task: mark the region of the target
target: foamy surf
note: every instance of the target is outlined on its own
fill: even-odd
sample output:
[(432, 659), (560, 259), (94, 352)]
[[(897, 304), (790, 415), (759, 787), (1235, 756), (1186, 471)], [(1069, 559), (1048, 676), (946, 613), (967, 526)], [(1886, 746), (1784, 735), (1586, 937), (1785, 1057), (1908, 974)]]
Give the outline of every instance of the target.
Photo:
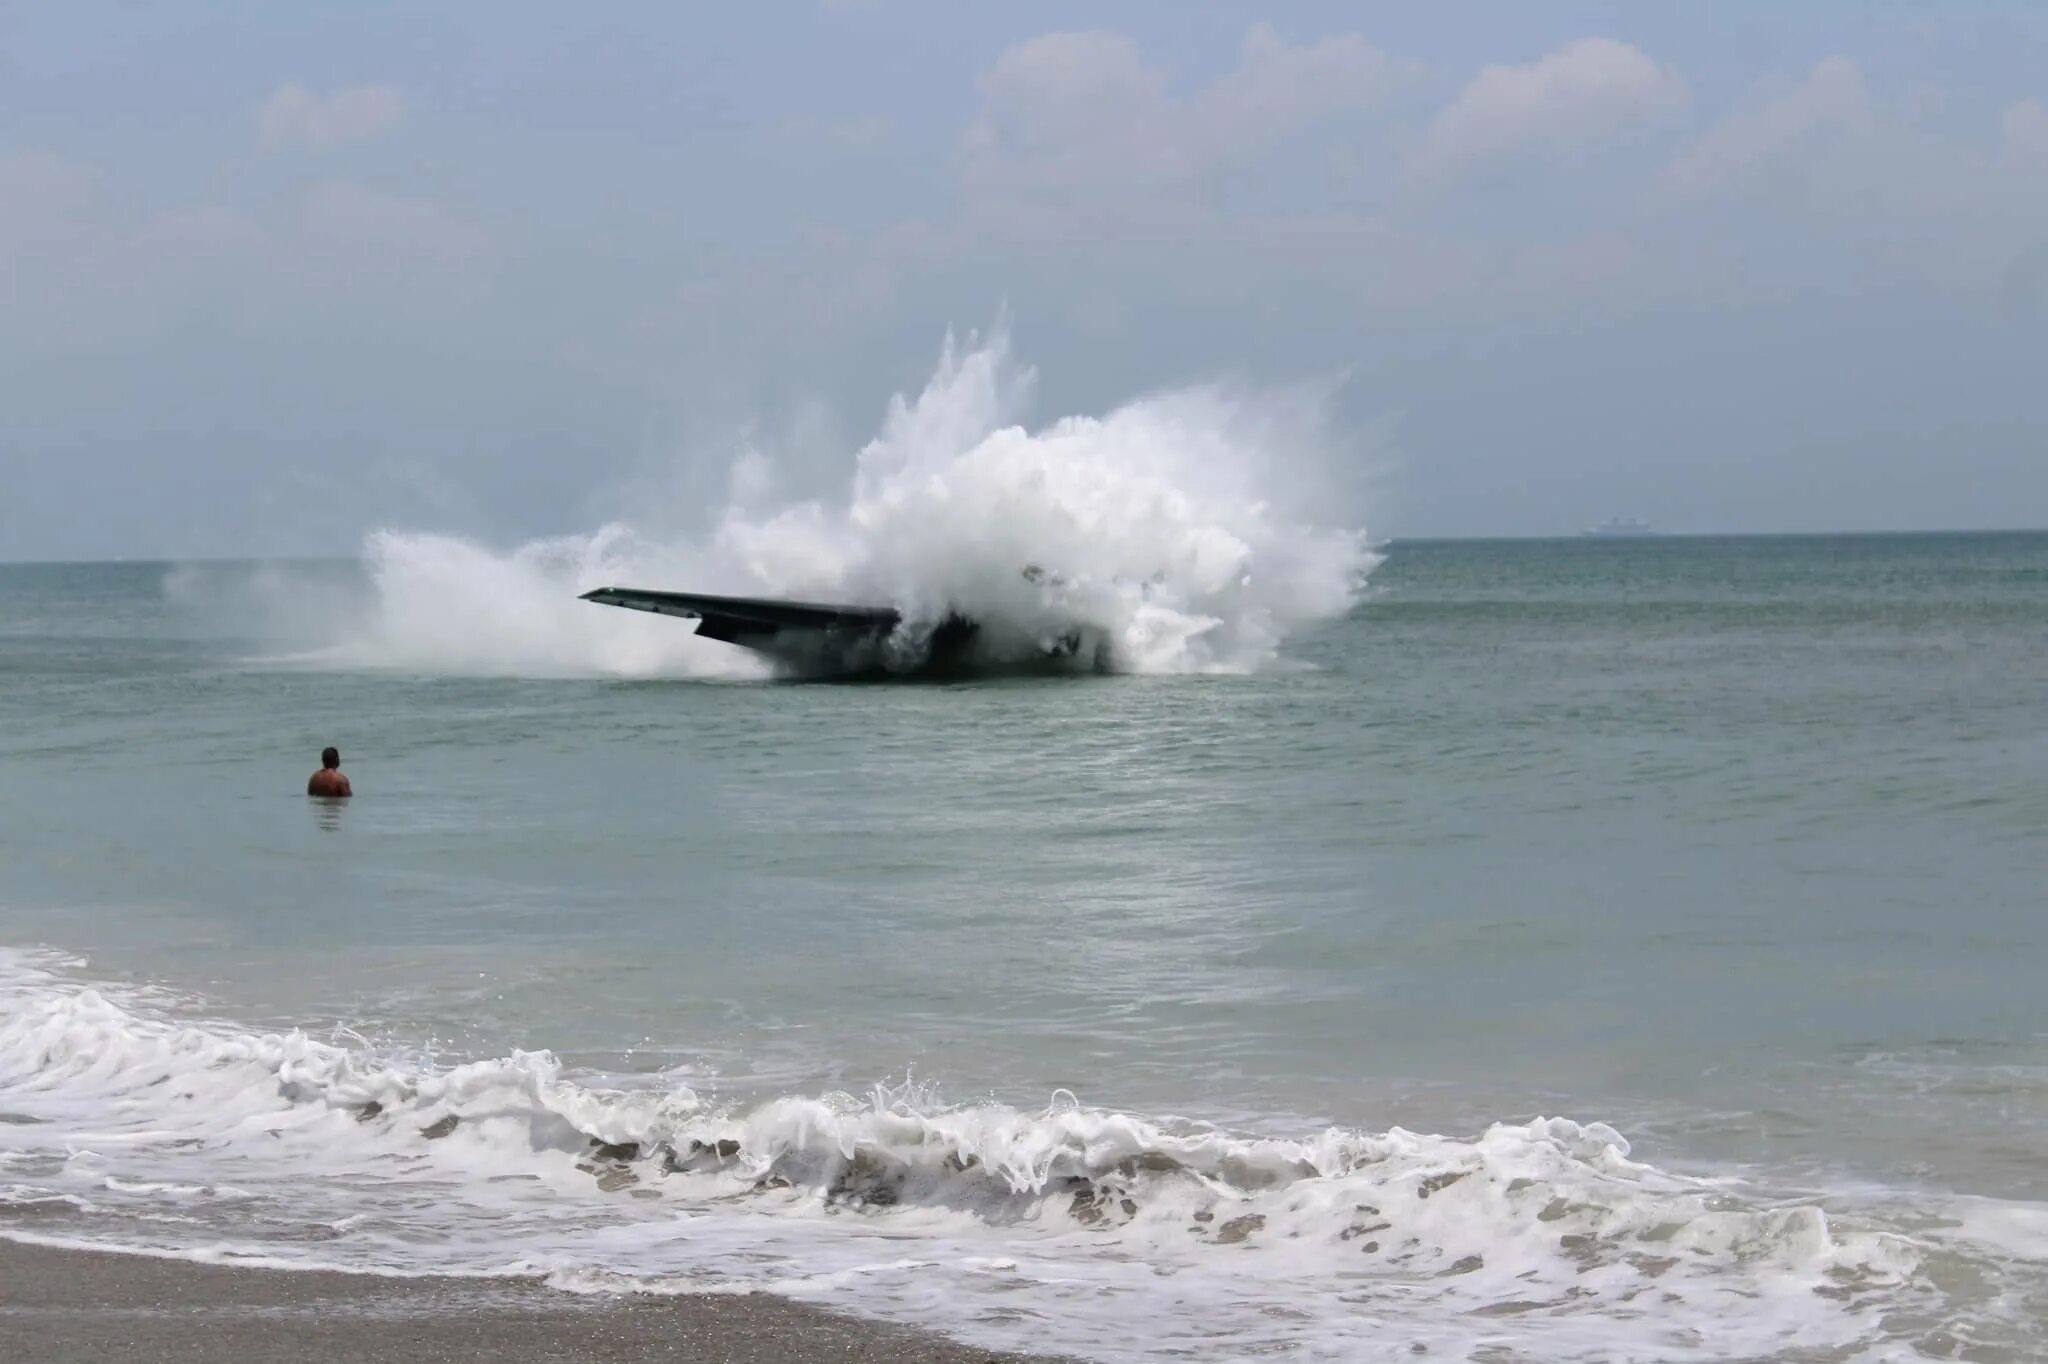
[[(1121, 672), (1243, 672), (1270, 665), (1301, 627), (1345, 613), (1377, 561), (1363, 534), (1329, 513), (1335, 443), (1317, 397), (1196, 387), (1138, 398), (1101, 417), (1071, 416), (1032, 428), (1025, 424), (1035, 382), (1001, 331), (961, 348), (949, 341), (922, 392), (892, 399), (878, 434), (858, 451), (838, 497), (779, 499), (775, 462), (751, 449), (734, 460), (725, 506), (694, 511), (709, 531), (690, 537), (623, 522), (501, 550), (447, 534), (381, 529), (364, 542), (370, 598), (332, 614), (332, 634), (298, 660), (468, 675), (765, 676), (771, 665), (747, 651), (692, 636), (688, 623), (603, 610), (575, 600), (583, 590), (617, 585), (896, 607), (904, 617), (895, 661), (914, 666), (922, 636), (951, 613), (977, 620), (976, 661), (996, 670), (1040, 656), (1047, 641), (1078, 629), (1090, 637), (1089, 658)], [(284, 616), (295, 590), (265, 578), (239, 593)], [(220, 589), (187, 571), (169, 584), (185, 600)]]
[(660, 1075), (623, 1081), (569, 1073), (546, 1052), (439, 1065), (352, 1039), (245, 1032), (169, 997), (93, 981), (49, 955), (0, 953), (0, 1232), (228, 1262), (402, 1273), (541, 1274), (570, 1291), (776, 1292), (933, 1327), (980, 1342), (1128, 1361), (1277, 1355), (1306, 1360), (1431, 1357), (1568, 1360), (2038, 1358), (2043, 1264), (2027, 1250), (2028, 1208), (1959, 1200), (1771, 1196), (1738, 1180), (1681, 1176), (1634, 1159), (1622, 1135), (1600, 1124), (1551, 1118), (1498, 1124), (1472, 1137), (1336, 1130), (1258, 1139), (1183, 1120), (1104, 1111), (1061, 1093), (1042, 1109), (947, 1104), (913, 1087), (717, 1104)]

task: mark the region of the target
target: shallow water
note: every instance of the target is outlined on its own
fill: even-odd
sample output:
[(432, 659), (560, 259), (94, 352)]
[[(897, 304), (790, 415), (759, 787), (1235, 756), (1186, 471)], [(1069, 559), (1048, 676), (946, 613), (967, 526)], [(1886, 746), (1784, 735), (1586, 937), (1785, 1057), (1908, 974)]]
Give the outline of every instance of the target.
[[(0, 1199), (55, 1209), (10, 1225), (61, 1238), (398, 1270), (548, 1268), (567, 1286), (757, 1284), (985, 1338), (1124, 1359), (1445, 1355), (1505, 1359), (2042, 1357), (2048, 1302), (2048, 926), (2048, 535), (1396, 544), (1350, 616), (1291, 636), (1278, 663), (1243, 675), (1146, 675), (886, 687), (642, 677), (322, 649), (324, 621), (379, 591), (357, 565), (0, 567), (0, 1111), (42, 1121), (0, 1125)], [(362, 794), (339, 808), (297, 794), (329, 741)], [(294, 624), (217, 608), (277, 584), (318, 609)]]

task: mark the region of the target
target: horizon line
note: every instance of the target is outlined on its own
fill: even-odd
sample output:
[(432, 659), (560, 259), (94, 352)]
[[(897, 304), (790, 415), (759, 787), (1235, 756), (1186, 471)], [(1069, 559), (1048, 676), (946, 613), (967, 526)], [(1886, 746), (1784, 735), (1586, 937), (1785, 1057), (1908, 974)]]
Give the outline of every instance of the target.
[[(1652, 531), (1622, 536), (1605, 536), (1585, 530), (1533, 533), (1438, 534), (1397, 535), (1380, 539), (1368, 538), (1369, 547), (1379, 549), (1402, 544), (1600, 542), (1621, 540), (1631, 543), (1684, 540), (1905, 538), (1909, 537), (2048, 535), (2048, 526), (2009, 526), (2005, 527), (1936, 527), (1901, 529)], [(152, 556), (27, 558), (0, 557), (0, 567), (76, 567), (118, 565), (183, 565), (270, 563), (322, 563), (361, 562), (362, 555), (336, 554), (306, 555), (225, 554)]]

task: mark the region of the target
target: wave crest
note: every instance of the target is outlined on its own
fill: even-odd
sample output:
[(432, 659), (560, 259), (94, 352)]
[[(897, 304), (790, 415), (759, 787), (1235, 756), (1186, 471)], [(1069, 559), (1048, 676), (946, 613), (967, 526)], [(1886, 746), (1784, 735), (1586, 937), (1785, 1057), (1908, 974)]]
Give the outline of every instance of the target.
[(1771, 1200), (1734, 1181), (1681, 1176), (1638, 1161), (1611, 1127), (1556, 1118), (1496, 1124), (1475, 1137), (1330, 1129), (1297, 1139), (1250, 1138), (1194, 1123), (1090, 1108), (1062, 1093), (1040, 1111), (989, 1103), (950, 1106), (916, 1085), (722, 1106), (660, 1076), (621, 1086), (569, 1074), (545, 1051), (445, 1066), (297, 1033), (258, 1035), (171, 1014), (158, 1002), (73, 979), (56, 963), (0, 955), (0, 1111), (11, 1112), (6, 1201), (42, 1207), (35, 1231), (176, 1254), (395, 1272), (543, 1273), (567, 1287), (696, 1292), (761, 1287), (938, 1325), (996, 1344), (1081, 1348), (1105, 1358), (1161, 1358), (1198, 1336), (1217, 1349), (1359, 1359), (1395, 1340), (1461, 1356), (1511, 1334), (1549, 1358), (1701, 1359), (1883, 1349), (1968, 1318), (1978, 1342), (2031, 1339), (2007, 1308), (2028, 1299), (2020, 1268), (1920, 1221), (1912, 1235), (1807, 1199)]

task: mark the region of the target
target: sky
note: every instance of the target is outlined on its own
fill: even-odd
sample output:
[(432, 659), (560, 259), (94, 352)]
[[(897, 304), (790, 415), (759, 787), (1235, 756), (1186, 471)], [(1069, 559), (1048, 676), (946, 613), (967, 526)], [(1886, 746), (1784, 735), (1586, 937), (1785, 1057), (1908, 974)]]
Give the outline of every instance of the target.
[(2048, 7), (2030, 3), (1172, 3), (984, 5), (847, 0), (721, 5), (77, 3), (0, 3), (0, 559), (350, 554), (378, 527), (435, 529), (505, 544), (630, 517), (655, 486), (713, 500), (742, 444), (772, 448), (819, 480), (843, 477), (895, 393), (921, 387), (946, 335), (1003, 325), (1038, 379), (1033, 421), (1104, 411), (1149, 391), (1210, 380), (1327, 392), (1358, 504), (1332, 510), (1376, 536), (1567, 534), (1614, 515), (1681, 532), (2048, 526)]

